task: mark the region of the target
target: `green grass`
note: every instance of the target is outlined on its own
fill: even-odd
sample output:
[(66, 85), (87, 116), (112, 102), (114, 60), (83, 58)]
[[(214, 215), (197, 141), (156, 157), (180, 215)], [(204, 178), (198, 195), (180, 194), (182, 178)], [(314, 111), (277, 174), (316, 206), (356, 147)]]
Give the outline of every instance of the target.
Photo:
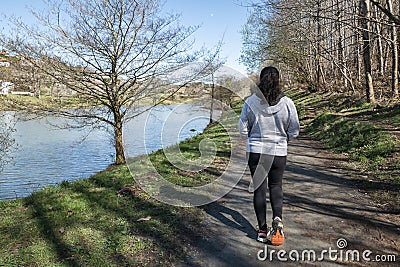
[[(183, 259), (187, 249), (187, 245), (198, 236), (196, 226), (201, 219), (202, 214), (199, 210), (174, 207), (162, 204), (151, 199), (145, 193), (135, 186), (127, 167), (113, 167), (88, 179), (72, 183), (64, 182), (58, 187), (48, 187), (24, 199), (0, 203), (0, 213), (1, 219), (0, 228), (2, 235), (0, 241), (0, 266), (142, 266), (148, 264), (169, 264)], [(121, 193), (117, 193), (128, 185), (130, 189)]]
[(350, 119), (343, 116), (330, 113), (324, 113), (316, 118), (306, 127), (306, 131), (316, 138), (324, 143), (326, 147), (340, 153), (346, 153), (351, 159), (362, 162), (368, 161), (372, 162), (387, 157), (396, 151), (396, 141), (394, 137), (373, 124)]
[(229, 135), (225, 129), (218, 123), (215, 123), (212, 127), (206, 129), (204, 133), (197, 136), (189, 140), (183, 142), (179, 144), (180, 153), (182, 153), (179, 161), (184, 163), (190, 161), (200, 164), (202, 162), (197, 160), (201, 158), (200, 145), (201, 141), (207, 139), (211, 140), (213, 146), (202, 148), (208, 152), (211, 150), (215, 149), (215, 156), (211, 154), (212, 164), (207, 164), (210, 157), (206, 157), (204, 162), (208, 167), (198, 171), (186, 171), (187, 168), (179, 168), (175, 166), (165, 157), (165, 153), (173, 154), (176, 152), (168, 149), (164, 151), (162, 150), (156, 152), (149, 156), (158, 173), (163, 177), (172, 183), (182, 186), (187, 186), (187, 187), (204, 185), (211, 182), (223, 173), (227, 166), (230, 155), (231, 147), (229, 140)]
[[(153, 199), (136, 184), (134, 177), (151, 177), (154, 173), (141, 163), (146, 162), (146, 156), (141, 156), (130, 161), (129, 166), (114, 166), (87, 179), (74, 182), (63, 182), (59, 185), (47, 187), (25, 198), (12, 201), (0, 202), (0, 266), (170, 266), (182, 262), (194, 243), (203, 235), (200, 223), (204, 215), (202, 209), (177, 207), (164, 204)], [(202, 134), (178, 145), (186, 158), (196, 161), (200, 156), (199, 143), (205, 139), (212, 140), (216, 149), (216, 156), (209, 168), (196, 172), (183, 171), (171, 165), (161, 150), (150, 155), (151, 163), (163, 177), (176, 184), (187, 186), (195, 186), (207, 183), (215, 179), (226, 165), (230, 156), (229, 136), (219, 123), (215, 123)]]
[[(394, 209), (399, 209), (400, 205), (400, 142), (398, 134), (393, 128), (400, 126), (400, 104), (392, 103), (385, 106), (374, 106), (351, 94), (320, 94), (301, 91), (289, 92), (299, 109), (300, 116), (303, 120), (305, 131), (321, 143), (326, 148), (346, 159), (345, 166), (356, 170), (358, 177), (361, 172), (365, 178), (362, 190), (366, 190), (373, 194), (376, 200)], [(311, 115), (310, 109), (313, 111)]]

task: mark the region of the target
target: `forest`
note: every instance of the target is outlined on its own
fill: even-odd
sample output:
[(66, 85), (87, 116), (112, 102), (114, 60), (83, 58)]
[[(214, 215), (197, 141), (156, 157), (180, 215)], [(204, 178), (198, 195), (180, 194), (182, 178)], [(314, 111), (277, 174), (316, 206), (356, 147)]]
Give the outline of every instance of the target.
[(386, 0), (262, 0), (253, 2), (251, 6), (252, 13), (242, 32), (244, 43), (241, 60), (249, 69), (253, 69), (265, 62), (272, 62), (287, 70), (288, 75), (287, 80), (297, 82), (304, 85), (311, 91), (336, 92), (353, 94), (358, 93), (369, 103), (374, 103), (378, 101), (392, 101), (398, 98), (399, 90), (399, 36), (400, 32), (399, 1)]

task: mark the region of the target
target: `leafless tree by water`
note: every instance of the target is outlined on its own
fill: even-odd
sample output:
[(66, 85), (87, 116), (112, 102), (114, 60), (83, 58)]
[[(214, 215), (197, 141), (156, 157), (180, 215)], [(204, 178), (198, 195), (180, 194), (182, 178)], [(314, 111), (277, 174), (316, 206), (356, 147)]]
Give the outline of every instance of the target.
[[(113, 137), (115, 149), (115, 164), (125, 163), (125, 159), (122, 134), (124, 124), (144, 110), (136, 108), (140, 102), (152, 106), (159, 104), (180, 89), (175, 86), (178, 81), (182, 86), (204, 74), (209, 63), (195, 64), (205, 55), (200, 51), (193, 51), (194, 38), (193, 33), (197, 30), (198, 26), (184, 26), (179, 22), (180, 16), (172, 14), (163, 15), (161, 1), (155, 0), (69, 0), (63, 1), (47, 0), (48, 9), (44, 12), (31, 10), (38, 22), (37, 26), (27, 25), (19, 20), (13, 20), (18, 36), (6, 36), (7, 43), (3, 45), (13, 54), (27, 61), (33, 66), (49, 77), (53, 85), (63, 86), (85, 102), (86, 108), (70, 110), (45, 110), (76, 120), (73, 126), (80, 127), (84, 126), (109, 125), (113, 130)], [(212, 58), (217, 55), (206, 55)]]

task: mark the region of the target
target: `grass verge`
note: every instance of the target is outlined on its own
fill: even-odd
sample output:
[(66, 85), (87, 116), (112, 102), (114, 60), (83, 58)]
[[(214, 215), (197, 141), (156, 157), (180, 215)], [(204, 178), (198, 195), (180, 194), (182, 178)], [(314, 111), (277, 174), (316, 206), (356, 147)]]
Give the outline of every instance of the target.
[(324, 147), (347, 159), (344, 164), (354, 170), (357, 177), (361, 174), (364, 179), (361, 190), (369, 193), (379, 203), (389, 209), (400, 210), (400, 132), (397, 128), (400, 124), (400, 105), (396, 103), (388, 104), (384, 107), (371, 105), (351, 95), (339, 94), (319, 94), (304, 92), (298, 92), (291, 95), (299, 108), (299, 112), (306, 132), (321, 142)]
[[(71, 183), (65, 182), (56, 187), (48, 187), (24, 199), (0, 203), (0, 215), (2, 219), (0, 225), (1, 234), (0, 247), (0, 266), (119, 266), (168, 265), (178, 261), (182, 261), (190, 248), (190, 244), (198, 235), (197, 226), (203, 216), (199, 210), (174, 207), (157, 202), (150, 198), (142, 191), (136, 187), (127, 167), (112, 167), (107, 170), (96, 175), (91, 178)], [(129, 190), (124, 190), (129, 186)]]
[[(47, 187), (25, 198), (12, 201), (0, 202), (0, 266), (169, 266), (186, 261), (188, 255), (193, 249), (192, 245), (202, 234), (200, 225), (204, 214), (201, 209), (175, 207), (155, 201), (136, 184), (127, 166), (113, 166), (88, 179), (72, 182), (64, 182), (57, 186)], [(210, 168), (200, 172), (194, 172), (189, 175), (172, 166), (161, 150), (150, 155), (151, 160), (157, 171), (172, 182), (186, 186), (192, 186), (206, 183), (218, 177), (229, 160), (230, 154), (229, 137), (220, 124), (213, 124), (201, 134), (178, 145), (186, 158), (193, 159), (200, 157), (199, 144), (204, 139), (211, 139), (215, 144), (217, 156)], [(152, 175), (139, 170), (141, 157), (135, 158), (138, 168), (134, 175)]]

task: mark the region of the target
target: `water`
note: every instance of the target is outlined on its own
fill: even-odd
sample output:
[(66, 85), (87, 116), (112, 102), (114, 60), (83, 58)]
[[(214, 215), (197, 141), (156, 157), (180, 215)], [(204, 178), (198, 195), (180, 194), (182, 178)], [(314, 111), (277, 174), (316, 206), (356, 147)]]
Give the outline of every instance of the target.
[[(0, 172), (0, 200), (8, 200), (26, 196), (47, 185), (57, 184), (65, 180), (71, 181), (89, 177), (113, 163), (115, 154), (111, 137), (108, 130), (92, 129), (59, 129), (53, 125), (62, 123), (63, 119), (51, 117), (16, 122), (13, 137), (18, 147), (8, 157), (8, 162)], [(127, 157), (131, 157), (151, 152), (177, 143), (193, 136), (203, 131), (209, 122), (209, 111), (199, 106), (187, 105), (179, 105), (175, 106), (159, 106), (134, 118), (127, 123), (124, 130), (124, 143)], [(4, 119), (13, 120), (19, 113), (7, 113)]]

